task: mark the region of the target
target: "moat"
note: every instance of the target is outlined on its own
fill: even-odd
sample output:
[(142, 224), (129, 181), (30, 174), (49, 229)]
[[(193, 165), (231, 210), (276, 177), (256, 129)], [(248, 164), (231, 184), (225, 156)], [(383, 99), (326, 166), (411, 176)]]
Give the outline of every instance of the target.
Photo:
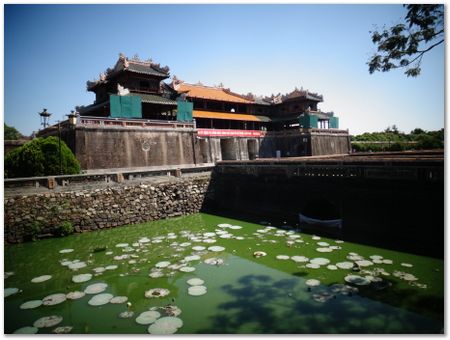
[(444, 325), (444, 262), (440, 259), (393, 251), (304, 233), (294, 228), (269, 222), (251, 223), (219, 216), (200, 213), (182, 217), (166, 219), (143, 224), (91, 232), (21, 244), (5, 246), (5, 333), (24, 332), (50, 333), (54, 332), (89, 333), (152, 333), (156, 334), (185, 333), (247, 333), (262, 334), (287, 333), (442, 333)]

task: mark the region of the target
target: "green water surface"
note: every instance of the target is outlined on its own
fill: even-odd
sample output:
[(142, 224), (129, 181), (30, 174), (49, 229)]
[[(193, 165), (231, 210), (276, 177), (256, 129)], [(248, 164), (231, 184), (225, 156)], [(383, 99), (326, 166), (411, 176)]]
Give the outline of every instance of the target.
[[(57, 326), (73, 326), (72, 333), (148, 333), (148, 325), (136, 324), (135, 317), (153, 307), (175, 305), (183, 311), (178, 317), (184, 322), (176, 333), (207, 333), (212, 334), (235, 333), (270, 334), (289, 333), (384, 333), (441, 333), (444, 326), (444, 264), (442, 260), (350, 243), (336, 243), (334, 239), (320, 238), (284, 228), (267, 228), (267, 225), (255, 224), (207, 214), (196, 214), (189, 216), (112, 229), (17, 245), (5, 246), (5, 288), (18, 288), (19, 292), (5, 298), (5, 333), (12, 333), (21, 327), (30, 326), (39, 318), (52, 315), (63, 316), (63, 321), (54, 327), (39, 328), (39, 333), (51, 333)], [(20, 309), (22, 303), (32, 300), (40, 300), (51, 294), (82, 291), (88, 286), (99, 281), (109, 285), (104, 293), (128, 297), (129, 307), (126, 303), (95, 306), (87, 304), (93, 295), (88, 295), (76, 300), (68, 300), (52, 306), (42, 305), (33, 309)], [(316, 269), (307, 267), (307, 262), (277, 259), (276, 255), (304, 256), (310, 259), (325, 258), (332, 264), (348, 260), (349, 253), (371, 260), (369, 256), (378, 255), (384, 259), (392, 260), (392, 264), (372, 264), (357, 271), (350, 269), (329, 270), (325, 264)], [(152, 279), (149, 274), (157, 263), (162, 261), (194, 267), (195, 271), (185, 272), (167, 267), (160, 270), (164, 276)], [(204, 279), (207, 293), (200, 296), (189, 296), (187, 280), (194, 277)], [(348, 274), (377, 277), (378, 281), (363, 286), (347, 283), (344, 279)], [(334, 292), (329, 288), (335, 284), (346, 284), (358, 288), (359, 292), (345, 295)], [(166, 288), (171, 293), (164, 297), (145, 298), (144, 292), (153, 288)], [(74, 260), (86, 262), (87, 266), (75, 271), (60, 263)], [(84, 273), (94, 274), (91, 280), (81, 283), (72, 283), (72, 276)], [(317, 251), (319, 241), (341, 248), (325, 253)], [(223, 246), (225, 251), (192, 250), (193, 246)], [(223, 260), (223, 265), (207, 265), (204, 260), (213, 257)], [(117, 264), (117, 268), (96, 274), (92, 269)], [(31, 283), (32, 279), (42, 275), (52, 275), (51, 279), (40, 283)], [(126, 310), (135, 312), (132, 318), (122, 319), (117, 316)], [(305, 282), (309, 279), (318, 279), (321, 285), (309, 288)], [(241, 229), (220, 228), (217, 224), (241, 225)], [(201, 259), (186, 262), (182, 259), (190, 255), (199, 255)], [(231, 238), (220, 238), (224, 230), (231, 234)], [(255, 251), (265, 252), (266, 256), (254, 257)], [(402, 274), (413, 274), (414, 280), (407, 280)], [(115, 247), (120, 243), (129, 243), (128, 247)], [(64, 249), (75, 249), (69, 253), (59, 253)], [(151, 242), (138, 242), (146, 237)], [(114, 257), (128, 255), (120, 260)], [(210, 244), (204, 240), (216, 240)]]

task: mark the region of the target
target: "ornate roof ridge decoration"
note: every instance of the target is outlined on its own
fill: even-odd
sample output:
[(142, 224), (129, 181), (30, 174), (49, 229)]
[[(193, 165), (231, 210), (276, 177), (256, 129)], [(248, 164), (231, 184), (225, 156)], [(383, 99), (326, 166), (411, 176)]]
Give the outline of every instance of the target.
[(323, 101), (323, 96), (316, 93), (311, 92), (308, 90), (304, 90), (302, 86), (300, 90), (296, 87), (295, 88), (292, 92), (285, 94), (287, 95), (282, 96), (282, 101), (288, 100), (291, 99), (305, 97), (303, 98), (319, 101)]
[[(104, 72), (100, 73), (99, 78), (95, 80), (86, 82), (87, 88), (88, 90), (98, 85), (103, 83), (107, 83), (110, 78), (123, 71), (127, 71), (145, 74), (149, 74), (160, 77), (165, 78), (169, 77), (170, 73), (169, 72), (170, 70), (168, 66), (161, 67), (160, 63), (154, 63), (151, 58), (143, 62), (136, 54), (131, 60), (122, 53), (119, 53), (119, 57), (116, 63), (113, 68), (109, 68)], [(133, 65), (144, 68), (133, 69)], [(148, 70), (144, 69), (148, 66)]]

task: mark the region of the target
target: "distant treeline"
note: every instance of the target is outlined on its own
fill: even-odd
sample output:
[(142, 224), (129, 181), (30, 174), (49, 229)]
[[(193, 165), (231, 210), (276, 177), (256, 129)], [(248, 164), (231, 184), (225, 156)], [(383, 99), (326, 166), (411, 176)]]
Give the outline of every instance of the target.
[(444, 148), (444, 128), (436, 131), (427, 131), (417, 128), (410, 132), (409, 134), (399, 131), (397, 127), (394, 125), (389, 127), (382, 132), (365, 133), (351, 137), (352, 147), (353, 151), (358, 152), (395, 151), (429, 149), (440, 149)]

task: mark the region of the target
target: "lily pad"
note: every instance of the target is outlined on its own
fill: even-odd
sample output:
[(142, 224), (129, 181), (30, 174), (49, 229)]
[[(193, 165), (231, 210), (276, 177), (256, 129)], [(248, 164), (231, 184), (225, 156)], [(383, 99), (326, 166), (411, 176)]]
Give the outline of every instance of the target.
[(316, 248), (316, 251), (323, 253), (328, 253), (333, 251), (334, 250), (330, 247), (318, 247), (320, 248)]
[(35, 334), (37, 333), (39, 329), (37, 327), (33, 327), (28, 326), (17, 329), (12, 333), (14, 334)]
[(315, 264), (320, 266), (322, 265), (326, 265), (330, 263), (330, 260), (325, 258), (314, 258), (310, 260), (310, 263)]
[(366, 278), (358, 275), (348, 275), (343, 279), (347, 282), (358, 285), (369, 285), (371, 281)]
[(52, 330), (52, 333), (59, 334), (66, 334), (70, 333), (73, 329), (73, 326), (61, 326)]
[(42, 300), (30, 300), (20, 305), (19, 309), (33, 309), (38, 307), (42, 305)]
[(79, 299), (85, 296), (85, 293), (80, 291), (73, 291), (75, 292), (71, 292), (67, 294), (66, 293), (66, 298), (72, 300)]
[(19, 289), (17, 288), (5, 288), (4, 291), (4, 297), (7, 297), (11, 295), (15, 294), (19, 292)]
[(221, 246), (212, 246), (207, 248), (209, 249), (207, 250), (214, 252), (219, 252), (225, 250), (225, 248)]
[(266, 252), (262, 251), (255, 251), (253, 254), (253, 256), (257, 258), (266, 256), (267, 254)]
[(102, 292), (105, 291), (108, 285), (105, 283), (96, 283), (88, 286), (84, 291), (87, 294), (97, 294)]
[(63, 249), (58, 252), (62, 254), (66, 253), (70, 253), (74, 251), (74, 249)]
[(207, 289), (205, 286), (199, 285), (195, 285), (197, 286), (192, 286), (188, 288), (188, 294), (194, 296), (198, 296), (203, 295), (207, 293)]
[(147, 325), (155, 322), (161, 315), (159, 312), (155, 311), (147, 311), (140, 314), (139, 315), (136, 319), (135, 322), (141, 325)]
[(86, 274), (82, 274), (76, 275), (72, 277), (72, 281), (75, 283), (80, 283), (89, 281), (92, 277), (92, 274), (88, 273)]
[(176, 317), (172, 317), (168, 316), (169, 317), (163, 317), (157, 320), (152, 324), (148, 327), (148, 331), (150, 334), (163, 335), (172, 334), (176, 333), (179, 328), (182, 327), (183, 323), (182, 320)]
[(310, 259), (304, 256), (291, 256), (291, 260), (294, 260), (292, 261), (300, 263), (304, 262), (308, 262), (309, 260)]
[(212, 265), (222, 265), (224, 264), (224, 260), (220, 258), (217, 258), (214, 257), (206, 259), (204, 261), (205, 264)]
[(132, 311), (126, 311), (119, 313), (119, 318), (124, 319), (132, 318), (134, 314), (134, 312)]
[(128, 301), (128, 297), (124, 296), (116, 296), (114, 297), (110, 300), (111, 305), (112, 304), (120, 304), (124, 303)]
[(170, 294), (170, 292), (168, 289), (160, 288), (153, 288), (155, 289), (151, 289), (145, 292), (145, 294), (144, 294), (146, 298), (158, 298), (166, 296)]
[(179, 271), (184, 272), (191, 272), (195, 271), (195, 267), (184, 266), (186, 267), (181, 267), (179, 270)]
[(68, 265), (69, 268), (73, 270), (75, 270), (83, 268), (87, 266), (88, 265), (84, 262), (80, 262), (82, 261), (78, 262), (73, 263), (75, 262), (73, 262)]
[(287, 260), (291, 258), (287, 255), (278, 255), (277, 254), (276, 259), (281, 260)]
[(89, 306), (90, 305), (93, 306), (97, 306), (104, 305), (110, 302), (110, 301), (113, 297), (113, 295), (108, 293), (103, 293), (95, 295), (88, 301)]
[(205, 281), (199, 278), (193, 278), (191, 279), (190, 279), (186, 282), (191, 286), (198, 286), (203, 285), (204, 282)]
[(34, 322), (33, 326), (39, 328), (46, 328), (54, 326), (60, 323), (63, 319), (63, 317), (62, 316), (52, 315), (50, 316), (42, 317)]
[(62, 293), (56, 293), (58, 294), (53, 294), (45, 297), (42, 301), (42, 304), (46, 306), (50, 306), (58, 304), (64, 302), (66, 299), (66, 295)]
[(305, 281), (305, 284), (310, 287), (320, 286), (318, 285), (320, 285), (320, 281), (316, 279), (309, 279)]
[(155, 266), (157, 268), (164, 268), (170, 265), (170, 262), (168, 261), (160, 261), (162, 262), (158, 262)]
[(340, 262), (336, 263), (336, 266), (340, 269), (352, 269), (354, 265), (353, 262), (343, 261), (345, 262)]
[(36, 277), (31, 280), (31, 282), (36, 283), (40, 283), (51, 279), (53, 277), (50, 275), (41, 275), (43, 276)]

